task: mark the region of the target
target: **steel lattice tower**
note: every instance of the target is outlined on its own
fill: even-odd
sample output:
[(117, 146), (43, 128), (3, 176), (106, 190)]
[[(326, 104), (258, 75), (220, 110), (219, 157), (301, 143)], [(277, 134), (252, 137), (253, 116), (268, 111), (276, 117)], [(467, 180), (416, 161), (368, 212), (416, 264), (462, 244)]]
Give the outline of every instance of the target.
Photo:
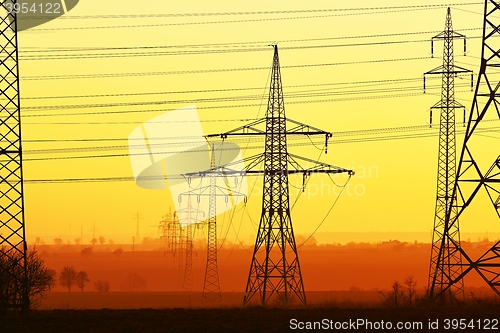
[[(295, 294), (302, 303), (306, 303), (305, 293), (290, 213), (288, 179), (288, 156), (286, 136), (286, 121), (278, 49), (275, 47), (268, 105), (266, 113), (266, 131), (264, 159), (264, 178), (262, 208), (261, 218), (255, 244), (248, 282), (246, 289), (246, 297), (251, 298), (254, 293), (261, 290), (262, 304), (275, 292), (283, 292), (283, 299), (288, 303), (291, 294)], [(290, 255), (286, 255), (286, 251), (290, 251)]]
[(183, 288), (190, 291), (194, 290), (194, 282), (192, 261), (193, 257), (193, 242), (194, 236), (193, 229), (197, 219), (193, 218), (193, 214), (203, 214), (203, 212), (199, 210), (192, 207), (191, 199), (191, 195), (188, 194), (187, 202), (187, 206), (185, 209), (181, 209), (177, 211), (177, 216), (179, 216), (179, 219), (186, 230), (186, 235), (185, 252), (186, 256), (184, 274), (183, 284)]
[[(203, 300), (212, 302), (218, 299), (220, 303), (222, 300), (220, 290), (217, 257), (218, 250), (217, 239), (217, 221), (216, 217), (217, 213), (217, 197), (222, 196), (228, 198), (227, 188), (221, 187), (217, 185), (217, 175), (215, 171), (217, 168), (215, 158), (215, 149), (213, 143), (211, 146), (211, 169), (204, 173), (196, 173), (202, 177), (207, 175), (210, 181), (209, 185), (186, 192), (180, 195), (179, 201), (183, 195), (188, 196), (188, 200), (192, 195), (209, 197), (209, 203), (208, 218), (205, 223), (208, 229), (207, 246), (207, 257), (205, 277), (202, 296)], [(231, 191), (231, 196), (244, 196), (236, 191)], [(189, 209), (191, 211), (201, 211)]]
[(194, 290), (194, 281), (192, 261), (193, 257), (192, 258), (193, 250), (193, 226), (194, 225), (190, 224), (186, 226), (187, 231), (186, 235), (186, 259), (184, 277), (183, 284), (183, 288), (190, 291)]
[[(249, 303), (253, 296), (259, 293), (262, 306), (275, 296), (286, 306), (290, 305), (293, 295), (297, 297), (300, 303), (306, 304), (306, 299), (295, 239), (290, 214), (288, 180), (288, 174), (302, 174), (304, 180), (312, 173), (346, 173), (353, 175), (353, 171), (326, 164), (310, 159), (288, 153), (286, 135), (325, 135), (325, 148), (332, 134), (311, 126), (286, 118), (279, 60), (277, 45), (273, 45), (274, 52), (269, 96), (266, 117), (225, 133), (208, 135), (207, 137), (219, 137), (224, 140), (229, 136), (245, 136), (260, 135), (265, 136), (265, 153), (243, 159), (247, 164), (243, 170), (234, 170), (230, 168), (237, 163), (229, 163), (214, 170), (198, 173), (198, 175), (215, 174), (220, 176), (250, 174), (264, 174), (264, 182), (261, 218), (257, 235), (247, 284), (243, 301), (244, 305)], [(314, 167), (306, 168), (302, 167), (300, 162), (304, 162)], [(264, 170), (253, 170), (262, 163), (264, 164)], [(287, 129), (287, 123), (292, 125), (292, 129)], [(192, 177), (197, 174), (187, 174)]]
[[(456, 198), (453, 194), (456, 176), (456, 142), (455, 119), (456, 109), (465, 109), (462, 105), (455, 100), (454, 85), (455, 76), (460, 73), (466, 73), (472, 71), (454, 65), (454, 58), (453, 39), (464, 39), (464, 53), (465, 51), (465, 36), (454, 31), (453, 28), (450, 8), (448, 7), (444, 31), (432, 38), (432, 40), (444, 40), (442, 65), (423, 75), (437, 74), (442, 76), (441, 100), (431, 107), (430, 121), (432, 125), (432, 111), (436, 110), (440, 113), (437, 188), (436, 203), (428, 285), (431, 298), (436, 291), (440, 291), (448, 285), (462, 273), (462, 257), (460, 252), (454, 244), (460, 244), (460, 235), (458, 219), (448, 230), (445, 238), (444, 231), (450, 219), (455, 219), (458, 213)], [(459, 279), (450, 290), (453, 297), (459, 296), (464, 298), (463, 280)], [(448, 210), (452, 214), (447, 216)], [(450, 242), (451, 238), (455, 242)]]
[[(29, 309), (29, 301), (26, 278), (27, 274), (26, 257), (27, 248), (25, 232), (24, 201), (21, 136), (20, 101), (17, 25), (17, 18), (15, 12), (7, 13), (6, 2), (1, 2), (0, 7), (1, 14), (0, 31), (0, 60), (0, 104), (1, 108), (0, 129), (0, 153), (1, 157), (0, 166), (0, 259), (3, 263), (0, 274), (6, 276), (9, 282), (8, 287), (2, 287), (4, 295), (0, 301), (0, 308), (20, 308), (25, 310)], [(13, 0), (12, 5), (18, 2)]]
[[(431, 298), (437, 298), (460, 282), (465, 275), (474, 269), (499, 296), (500, 294), (500, 241), (497, 242), (477, 260), (472, 260), (461, 247), (459, 241), (449, 236), (466, 208), (470, 206), (483, 187), (500, 218), (500, 157), (496, 138), (480, 136), (480, 132), (489, 129), (484, 127), (487, 121), (494, 120), (500, 120), (499, 101), (497, 98), (500, 82), (493, 77), (500, 64), (500, 18), (500, 1), (485, 0), (481, 61), (479, 73), (462, 149), (452, 196), (457, 202), (456, 206), (448, 206), (445, 219), (449, 221), (448, 225), (445, 225), (439, 253), (438, 262), (443, 260), (447, 243), (451, 243), (462, 254), (463, 264), (463, 270), (461, 274), (451, 278), (449, 284), (441, 289), (436, 282), (432, 283), (431, 288), (434, 292)], [(449, 264), (453, 266), (458, 266), (458, 264)]]
[[(209, 216), (207, 224), (208, 234), (207, 259), (205, 277), (202, 297), (207, 300), (212, 301), (218, 298), (220, 302), (221, 300), (219, 277), (217, 258), (217, 231), (216, 208), (216, 184), (217, 180), (215, 175), (210, 175), (209, 196)], [(215, 171), (215, 152), (212, 145), (211, 154), (211, 170)]]

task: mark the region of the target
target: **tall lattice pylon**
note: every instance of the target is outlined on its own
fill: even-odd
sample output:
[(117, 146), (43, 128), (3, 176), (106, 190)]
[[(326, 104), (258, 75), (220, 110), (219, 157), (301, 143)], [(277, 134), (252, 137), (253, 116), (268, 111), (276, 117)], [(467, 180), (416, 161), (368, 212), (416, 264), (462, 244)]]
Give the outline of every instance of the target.
[[(475, 91), (457, 171), (457, 176), (452, 196), (456, 198), (457, 205), (448, 207), (445, 218), (450, 222), (444, 227), (440, 253), (445, 253), (444, 249), (447, 242), (452, 243), (458, 250), (462, 256), (463, 262), (461, 266), (463, 270), (461, 274), (453, 278), (448, 285), (439, 290), (435, 282), (431, 286), (434, 291), (433, 298), (439, 297), (459, 283), (465, 275), (474, 269), (499, 296), (500, 294), (500, 241), (498, 241), (483, 255), (476, 260), (471, 259), (460, 246), (459, 242), (449, 235), (466, 209), (477, 201), (478, 195), (484, 189), (487, 196), (492, 203), (498, 217), (500, 217), (500, 151), (497, 138), (493, 135), (484, 136), (479, 133), (492, 130), (487, 127), (491, 122), (500, 120), (500, 116), (498, 95), (500, 86), (500, 82), (496, 77), (496, 72), (500, 64), (500, 1), (485, 0), (481, 60), (479, 73)], [(476, 216), (476, 223), (486, 220), (486, 210), (475, 211), (475, 216), (465, 215), (469, 219)]]
[(183, 287), (185, 290), (192, 291), (194, 290), (194, 286), (193, 263), (193, 224), (190, 224), (185, 227), (187, 229), (186, 236), (186, 257), (184, 275), (183, 283)]
[[(441, 100), (431, 107), (430, 122), (432, 126), (432, 113), (434, 109), (440, 112), (437, 187), (436, 202), (428, 284), (430, 296), (433, 297), (436, 291), (440, 291), (447, 286), (462, 273), (462, 257), (460, 252), (454, 244), (460, 244), (460, 233), (458, 220), (454, 223), (452, 228), (448, 228), (447, 235), (444, 235), (444, 231), (449, 224), (449, 219), (455, 219), (458, 213), (456, 199), (453, 195), (456, 176), (456, 135), (455, 126), (457, 109), (461, 109), (465, 112), (465, 107), (455, 100), (454, 84), (456, 75), (471, 72), (471, 71), (454, 64), (454, 39), (464, 39), (464, 53), (465, 51), (465, 36), (453, 30), (451, 11), (449, 7), (447, 11), (445, 27), (444, 31), (433, 37), (432, 42), (439, 39), (444, 41), (442, 65), (424, 74), (425, 75), (437, 74), (442, 76)], [(464, 298), (463, 280), (459, 279), (449, 291), (452, 297)], [(449, 209), (451, 215), (446, 215)], [(455, 242), (450, 242), (451, 238)]]
[[(266, 305), (268, 301), (275, 297), (285, 306), (289, 306), (294, 296), (302, 304), (306, 305), (306, 298), (292, 224), (290, 212), (288, 182), (288, 174), (302, 174), (304, 179), (312, 173), (346, 173), (353, 175), (353, 171), (322, 163), (296, 155), (288, 153), (286, 135), (325, 135), (325, 148), (332, 134), (311, 126), (286, 118), (285, 113), (278, 49), (277, 45), (273, 45), (274, 52), (269, 96), (266, 117), (230, 131), (220, 134), (211, 134), (206, 137), (219, 137), (224, 140), (233, 135), (240, 137), (256, 135), (265, 136), (265, 144), (264, 153), (244, 159), (246, 165), (243, 170), (231, 169), (237, 166), (240, 162), (229, 163), (207, 172), (199, 172), (198, 175), (213, 174), (220, 176), (248, 174), (264, 174), (264, 180), (261, 218), (254, 248), (250, 270), (243, 301), (244, 305), (249, 303), (253, 296), (259, 293), (261, 305)], [(263, 170), (255, 170), (261, 163), (265, 164)], [(308, 168), (302, 167), (301, 162), (313, 166)], [(287, 123), (292, 125), (292, 129), (287, 129)]]
[(183, 283), (183, 289), (190, 291), (194, 290), (193, 260), (193, 256), (194, 234), (193, 230), (195, 226), (195, 224), (198, 220), (198, 216), (204, 214), (201, 210), (195, 209), (192, 205), (191, 199), (192, 195), (188, 194), (187, 201), (187, 207), (183, 209), (178, 210), (177, 215), (182, 227), (186, 229), (185, 260), (185, 265)]
[[(217, 200), (216, 191), (217, 179), (215, 175), (210, 175), (209, 196), (209, 217), (207, 222), (208, 236), (207, 259), (203, 291), (203, 298), (207, 300), (212, 301), (218, 298), (221, 302), (220, 284), (218, 270), (217, 255), (218, 250), (217, 245), (217, 229), (216, 210)], [(215, 152), (212, 144), (211, 155), (211, 170), (215, 171)]]
[[(8, 2), (2, 1), (0, 5), (0, 113), (0, 230), (0, 275), (6, 277), (8, 283), (1, 286), (0, 308), (14, 308), (29, 309), (29, 299), (27, 291), (27, 269), (26, 255), (27, 247), (25, 233), (24, 200), (22, 159), (19, 76), (18, 55), (17, 20), (16, 14), (12, 11), (8, 12), (6, 6)], [(17, 4), (15, 0), (8, 4)]]
[[(202, 297), (204, 301), (213, 302), (217, 301), (222, 302), (218, 270), (217, 253), (218, 253), (217, 236), (217, 197), (221, 196), (228, 199), (228, 189), (217, 185), (217, 175), (215, 171), (217, 169), (215, 153), (216, 151), (213, 144), (211, 146), (211, 169), (202, 174), (201, 172), (195, 174), (203, 176), (208, 175), (210, 185), (197, 188), (180, 195), (180, 201), (183, 195), (189, 197), (194, 195), (199, 196), (209, 196), (208, 218), (205, 223), (208, 229), (207, 242), (207, 256), (205, 276)], [(233, 197), (244, 195), (236, 191), (231, 191), (230, 195)]]

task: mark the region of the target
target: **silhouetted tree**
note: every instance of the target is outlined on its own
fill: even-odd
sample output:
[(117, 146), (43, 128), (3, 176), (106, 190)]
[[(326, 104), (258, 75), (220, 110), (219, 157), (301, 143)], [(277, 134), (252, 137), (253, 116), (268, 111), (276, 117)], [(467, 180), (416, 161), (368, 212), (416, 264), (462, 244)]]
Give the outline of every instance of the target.
[[(21, 252), (17, 252), (8, 257), (6, 256), (0, 256), (0, 309), (9, 303), (10, 298), (21, 298), (24, 289), (23, 285), (24, 267), (18, 264), (22, 259)], [(50, 269), (45, 266), (43, 259), (40, 258), (34, 249), (26, 254), (27, 290), (30, 304), (36, 305), (46, 291), (48, 291), (53, 284), (54, 280)], [(7, 252), (3, 247), (0, 252)]]
[(117, 256), (119, 257), (123, 253), (123, 249), (121, 247), (116, 249), (115, 249), (113, 253)]
[(397, 280), (393, 282), (392, 286), (391, 297), (394, 303), (394, 306), (397, 307), (401, 300), (404, 295), (403, 292), (403, 287)]
[(48, 291), (51, 291), (51, 288), (55, 287), (56, 283), (56, 281), (57, 271), (53, 269), (48, 269), (48, 273), (52, 278), (48, 286)]
[(81, 250), (81, 255), (86, 258), (92, 255), (93, 253), (93, 249), (90, 247), (88, 247)]
[(127, 276), (126, 280), (122, 283), (122, 289), (130, 291), (134, 291), (143, 290), (146, 288), (146, 280), (142, 278), (139, 274), (136, 273), (132, 273)]
[(114, 243), (113, 239), (109, 239), (108, 242), (110, 245), (114, 245)]
[(76, 245), (80, 245), (81, 243), (81, 239), (79, 238), (77, 238), (74, 240)]
[(100, 292), (108, 292), (110, 288), (110, 284), (108, 280), (104, 281), (99, 280), (95, 282), (94, 281), (94, 285), (95, 289), (99, 291)]
[(408, 276), (405, 281), (406, 288), (408, 291), (408, 296), (409, 306), (411, 307), (415, 297), (416, 293), (416, 282), (413, 277), (414, 276)]
[(103, 245), (104, 244), (106, 240), (105, 241), (105, 237), (101, 236), (100, 236), (98, 240), (100, 245)]
[(88, 276), (86, 272), (85, 271), (81, 271), (77, 273), (75, 277), (76, 283), (76, 285), (81, 289), (82, 293), (85, 285), (85, 282), (89, 282)]
[(73, 267), (65, 266), (61, 272), (60, 274), (59, 281), (60, 285), (68, 288), (68, 292), (70, 292), (71, 288), (72, 285), (75, 284), (76, 280), (76, 275), (77, 275), (76, 271)]
[(92, 238), (94, 239), (91, 239), (90, 243), (93, 245), (95, 245), (99, 242), (98, 241), (96, 238)]
[(54, 244), (57, 246), (62, 246), (63, 244), (63, 240), (60, 238), (55, 238), (54, 240)]

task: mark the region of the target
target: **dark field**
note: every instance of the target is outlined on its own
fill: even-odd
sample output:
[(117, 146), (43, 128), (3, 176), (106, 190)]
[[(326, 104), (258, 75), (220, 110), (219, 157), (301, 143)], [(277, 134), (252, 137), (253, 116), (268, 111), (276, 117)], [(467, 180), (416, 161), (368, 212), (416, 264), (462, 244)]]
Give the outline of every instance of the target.
[[(410, 309), (350, 309), (328, 308), (287, 309), (253, 307), (242, 309), (238, 308), (228, 309), (164, 309), (110, 310), (106, 309), (96, 310), (68, 310), (34, 311), (26, 315), (12, 314), (0, 319), (2, 322), (0, 328), (1, 332), (63, 332), (67, 333), (76, 332), (105, 332), (109, 333), (118, 332), (144, 332), (148, 333), (161, 332), (271, 332), (306, 331), (311, 330), (290, 330), (290, 320), (294, 318), (300, 321), (319, 321), (326, 319), (337, 321), (344, 321), (364, 319), (374, 323), (383, 321), (386, 325), (389, 320), (394, 326), (398, 322), (422, 322), (423, 328), (401, 330), (395, 329), (391, 331), (417, 332), (452, 332), (456, 331), (475, 332), (495, 332), (499, 330), (485, 330), (476, 328), (478, 320), (484, 325), (484, 319), (499, 318), (500, 307), (480, 304), (475, 306), (444, 308), (434, 307)], [(468, 324), (473, 319), (476, 327), (460, 330), (444, 329), (444, 322), (446, 318), (465, 319)], [(439, 320), (439, 329), (431, 330), (427, 328), (429, 320)], [(361, 325), (358, 331), (387, 331), (380, 329), (367, 329)]]

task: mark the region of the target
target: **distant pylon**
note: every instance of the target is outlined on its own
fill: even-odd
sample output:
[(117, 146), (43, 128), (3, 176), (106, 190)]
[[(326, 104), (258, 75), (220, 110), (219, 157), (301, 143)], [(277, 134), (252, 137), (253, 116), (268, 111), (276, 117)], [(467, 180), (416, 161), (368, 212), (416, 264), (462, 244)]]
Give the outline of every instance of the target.
[(0, 266), (0, 271), (8, 276), (7, 280), (11, 282), (8, 286), (3, 286), (2, 290), (3, 294), (0, 301), (0, 309), (19, 309), (28, 310), (30, 305), (28, 296), (27, 273), (27, 260), (26, 255), (27, 247), (25, 231), (23, 174), (21, 128), (19, 75), (17, 21), (16, 11), (8, 7), (19, 3), (15, 0), (0, 2), (0, 133), (0, 260), (6, 264)]
[(181, 226), (177, 217), (176, 211), (173, 214), (170, 206), (168, 214), (162, 216), (163, 220), (160, 222), (159, 229), (161, 229), (163, 234), (162, 237), (165, 241), (165, 245), (166, 251), (164, 255), (167, 257), (168, 263), (173, 265), (177, 260), (180, 265), (180, 257), (179, 255), (181, 250), (180, 245), (180, 239), (182, 238), (181, 231)]
[[(262, 305), (266, 305), (269, 300), (274, 297), (285, 307), (289, 306), (295, 296), (301, 304), (307, 304), (290, 213), (288, 181), (288, 174), (301, 174), (304, 180), (313, 173), (347, 173), (352, 176), (354, 171), (341, 168), (289, 153), (287, 149), (287, 135), (325, 135), (325, 153), (328, 141), (332, 134), (311, 126), (286, 118), (285, 113), (278, 49), (277, 45), (272, 45), (274, 50), (269, 97), (266, 116), (251, 123), (227, 132), (219, 134), (211, 134), (206, 137), (219, 137), (224, 140), (230, 136), (265, 136), (265, 146), (264, 153), (244, 159), (247, 164), (243, 170), (234, 170), (230, 168), (236, 163), (231, 163), (219, 167), (214, 171), (201, 172), (197, 174), (216, 174), (220, 176), (248, 174), (264, 174), (264, 180), (261, 218), (254, 248), (253, 256), (243, 302), (244, 305), (248, 304), (254, 295), (258, 293)], [(262, 163), (264, 164), (264, 170), (253, 170)], [(300, 162), (309, 164), (308, 168), (302, 166)], [(291, 124), (292, 128), (287, 130), (287, 123)]]
[(194, 286), (193, 265), (192, 261), (193, 259), (193, 225), (191, 224), (184, 227), (187, 229), (186, 246), (186, 262), (184, 276), (183, 284), (183, 288), (190, 291), (194, 290)]
[(179, 220), (186, 230), (186, 241), (185, 252), (186, 256), (184, 274), (183, 284), (183, 288), (190, 291), (194, 290), (194, 286), (193, 263), (192, 264), (193, 257), (193, 244), (194, 236), (193, 229), (195, 224), (198, 219), (192, 216), (194, 213), (196, 217), (201, 214), (205, 214), (200, 210), (196, 209), (192, 207), (191, 199), (191, 195), (188, 195), (187, 203), (187, 207), (185, 209), (181, 209), (177, 211), (177, 215), (179, 216)]
[(139, 215), (139, 210), (137, 210), (137, 214), (133, 215), (132, 219), (135, 219), (136, 221), (136, 228), (135, 241), (138, 245), (140, 242), (140, 233), (139, 235), (140, 220), (142, 220), (144, 219), (142, 215), (140, 213)]
[[(432, 111), (437, 109), (440, 114), (440, 125), (438, 159), (437, 189), (436, 202), (428, 284), (430, 297), (446, 287), (462, 273), (462, 255), (455, 244), (460, 244), (460, 233), (458, 219), (451, 228), (446, 228), (449, 224), (450, 219), (455, 219), (458, 213), (456, 198), (453, 194), (456, 176), (456, 133), (455, 129), (456, 115), (455, 109), (466, 109), (455, 100), (454, 85), (455, 75), (462, 73), (468, 73), (472, 71), (454, 65), (453, 39), (464, 39), (464, 53), (465, 51), (465, 36), (453, 30), (451, 12), (449, 7), (447, 11), (445, 27), (444, 31), (433, 37), (432, 42), (439, 39), (444, 41), (442, 65), (424, 74), (424, 89), (425, 87), (425, 75), (436, 74), (442, 76), (441, 100), (431, 107), (430, 116), (430, 122), (432, 126)], [(459, 279), (449, 291), (452, 297), (464, 297), (463, 279)], [(446, 215), (449, 210), (452, 215)], [(445, 229), (449, 231), (444, 235)]]
[[(496, 213), (500, 218), (500, 152), (497, 137), (484, 136), (479, 133), (492, 129), (487, 127), (489, 121), (500, 120), (500, 113), (499, 108), (500, 102), (498, 98), (500, 82), (496, 77), (497, 70), (500, 65), (500, 46), (498, 42), (500, 35), (500, 1), (485, 0), (481, 60), (479, 73), (475, 91), (457, 171), (457, 177), (454, 185), (452, 198), (456, 198), (456, 206), (448, 207), (446, 218), (449, 222), (444, 228), (440, 255), (444, 256), (446, 243), (450, 243), (459, 250), (463, 260), (461, 274), (452, 278), (449, 284), (440, 289), (435, 284), (431, 287), (434, 292), (431, 296), (435, 299), (452, 289), (454, 285), (461, 282), (462, 278), (472, 270), (476, 271), (499, 296), (500, 294), (500, 241), (498, 241), (478, 259), (474, 260), (460, 247), (460, 243), (449, 235), (466, 209), (471, 205), (482, 188), (492, 203)], [(487, 211), (481, 210), (482, 216), (477, 221), (483, 220)], [(455, 262), (449, 265), (458, 266)], [(458, 213), (453, 213), (456, 208)]]
[[(222, 302), (218, 270), (217, 253), (218, 253), (217, 236), (217, 221), (216, 217), (217, 213), (217, 197), (222, 196), (228, 199), (227, 188), (218, 186), (217, 181), (215, 153), (215, 149), (213, 144), (211, 144), (211, 166), (209, 172), (200, 172), (195, 174), (203, 176), (208, 176), (210, 182), (208, 186), (201, 187), (181, 194), (180, 201), (183, 195), (189, 197), (193, 195), (200, 196), (209, 196), (209, 202), (208, 218), (206, 221), (208, 231), (207, 242), (207, 258), (205, 276), (202, 297), (204, 301), (212, 302), (217, 301)], [(243, 196), (244, 195), (236, 191), (231, 191), (231, 197)], [(191, 173), (187, 175), (191, 178)]]

